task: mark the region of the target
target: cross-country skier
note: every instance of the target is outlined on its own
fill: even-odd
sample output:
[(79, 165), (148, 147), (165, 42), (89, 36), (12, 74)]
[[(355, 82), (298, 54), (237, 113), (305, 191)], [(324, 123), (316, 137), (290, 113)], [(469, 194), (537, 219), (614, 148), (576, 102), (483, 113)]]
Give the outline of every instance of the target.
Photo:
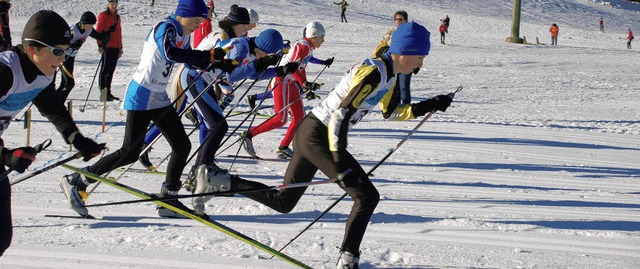
[[(222, 19), (218, 24), (219, 29), (206, 35), (198, 45), (197, 50), (204, 50), (208, 51), (216, 47), (220, 47), (231, 38), (239, 37), (245, 34), (250, 21), (249, 13), (246, 8), (233, 5), (230, 10), (229, 14)], [(154, 125), (145, 137), (144, 148), (149, 144), (159, 135), (160, 131)], [(149, 169), (153, 169), (153, 165), (149, 158), (149, 151), (145, 151), (139, 158), (140, 163)], [(181, 113), (186, 106), (186, 98), (183, 98), (176, 103), (177, 112)], [(200, 141), (201, 143), (206, 135), (207, 129), (205, 125), (201, 123), (200, 128)], [(196, 115), (191, 117), (193, 109), (185, 114), (189, 119), (195, 122), (202, 119)], [(181, 64), (177, 70), (181, 75), (184, 71), (184, 68)], [(205, 73), (203, 76), (208, 77), (210, 82), (214, 77)], [(181, 93), (173, 93), (174, 96), (178, 96)], [(181, 89), (173, 88), (170, 90), (179, 90)], [(203, 21), (198, 28), (202, 27)], [(189, 84), (181, 86), (185, 87)]]
[(628, 28), (627, 43), (627, 48), (630, 49), (631, 49), (631, 42), (634, 38), (632, 31), (629, 29)]
[[(289, 111), (291, 115), (291, 122), (284, 137), (276, 151), (277, 158), (290, 159), (293, 153), (289, 146), (293, 138), (294, 130), (304, 116), (304, 108), (302, 99), (300, 94), (303, 88), (312, 89), (314, 90), (320, 87), (318, 83), (307, 81), (306, 72), (306, 65), (310, 62), (318, 64), (323, 64), (329, 67), (333, 61), (333, 57), (323, 61), (313, 57), (313, 51), (318, 48), (324, 43), (325, 29), (320, 22), (315, 21), (307, 24), (305, 31), (305, 37), (295, 43), (280, 63), (281, 67), (290, 63), (300, 63), (297, 69), (291, 76), (281, 77), (277, 77), (270, 86), (273, 92), (275, 116), (257, 126), (242, 134), (244, 148), (250, 156), (257, 157), (252, 141), (252, 138), (262, 133), (267, 132), (282, 127), (288, 120)], [(250, 97), (249, 101), (253, 100), (256, 101), (257, 97)]]
[(67, 53), (69, 55), (62, 66), (61, 79), (60, 85), (57, 90), (60, 93), (59, 100), (62, 104), (66, 99), (75, 85), (73, 75), (75, 58), (80, 48), (89, 36), (97, 40), (105, 40), (110, 34), (110, 32), (99, 33), (93, 29), (93, 27), (97, 20), (95, 14), (87, 10), (80, 18), (80, 21), (72, 26), (70, 28), (72, 35), (71, 44)]
[[(170, 144), (172, 153), (167, 168), (166, 178), (161, 188), (161, 196), (168, 197), (177, 196), (182, 184), (180, 180), (191, 145), (176, 111), (172, 106), (165, 88), (175, 63), (184, 63), (204, 69), (213, 66), (226, 69), (225, 61), (221, 61), (225, 53), (220, 49), (213, 49), (209, 51), (190, 50), (190, 35), (207, 16), (207, 8), (203, 0), (179, 0), (176, 11), (154, 26), (146, 38), (141, 57), (141, 61), (129, 84), (123, 105), (127, 113), (124, 142), (120, 149), (102, 158), (97, 163), (85, 169), (96, 174), (103, 174), (124, 165), (130, 164), (136, 161), (143, 145), (142, 141), (150, 122), (153, 121)], [(86, 190), (87, 186), (95, 181), (77, 173), (62, 177), (61, 184), (73, 210), (83, 216), (89, 214), (80, 193)], [(173, 211), (160, 207), (157, 213), (163, 217), (176, 217)], [(190, 210), (178, 200), (170, 200), (169, 203), (186, 211)]]
[[(275, 65), (280, 57), (279, 53), (283, 47), (283, 39), (280, 33), (273, 29), (267, 29), (255, 37), (241, 37), (231, 39), (228, 45), (230, 49), (225, 58), (236, 61), (240, 64), (232, 72), (224, 74), (226, 79), (230, 83), (246, 78), (251, 78), (259, 80), (272, 78), (280, 72), (284, 73), (286, 67), (275, 68), (277, 67), (267, 68), (271, 65)], [(207, 130), (207, 136), (201, 142), (201, 149), (193, 166), (186, 184), (187, 190), (192, 190), (194, 178), (197, 174), (209, 169), (220, 170), (214, 161), (216, 153), (228, 130), (228, 125), (223, 114), (224, 109), (219, 106), (213, 91), (209, 90), (208, 94), (204, 94), (195, 104), (198, 115), (202, 118)], [(186, 93), (192, 103), (196, 96), (207, 89), (215, 77), (210, 79), (204, 76), (197, 78), (198, 70), (190, 69), (187, 76), (183, 76), (183, 83), (192, 83), (195, 79), (195, 85)], [(198, 214), (204, 214), (204, 203), (197, 203), (197, 198), (194, 203), (194, 208)], [(223, 86), (219, 88), (228, 95), (233, 90)], [(221, 94), (220, 98), (224, 98)]]
[[(392, 90), (398, 73), (409, 73), (422, 66), (424, 58), (430, 50), (429, 31), (413, 21), (399, 26), (393, 34), (389, 51), (378, 58), (367, 59), (353, 66), (329, 95), (307, 115), (297, 128), (293, 143), (295, 150), (284, 176), (284, 184), (310, 182), (319, 168), (328, 178), (341, 179), (339, 184), (355, 201), (346, 223), (345, 233), (339, 256), (337, 268), (357, 268), (360, 254), (360, 246), (369, 221), (379, 201), (379, 194), (369, 177), (357, 161), (347, 150), (347, 137), (349, 130), (377, 105), (381, 106), (384, 117), (391, 120), (407, 120), (422, 116), (435, 110), (446, 111), (452, 100), (448, 95), (442, 95), (410, 105), (398, 106), (398, 102)], [(198, 175), (196, 187), (199, 193), (222, 191), (237, 191), (268, 187), (262, 183), (246, 180), (222, 170), (212, 170), (202, 175)], [(292, 188), (259, 192), (246, 192), (245, 196), (283, 213), (291, 212), (307, 188)], [(212, 197), (201, 197), (205, 201)]]
[[(67, 22), (58, 14), (49, 10), (41, 10), (32, 15), (28, 20), (22, 33), (22, 44), (0, 53), (0, 135), (8, 127), (12, 119), (31, 101), (38, 109), (56, 128), (62, 135), (65, 141), (71, 144), (83, 154), (85, 161), (97, 156), (105, 147), (82, 135), (66, 109), (61, 103), (53, 101), (56, 97), (54, 81), (54, 74), (65, 58), (65, 52), (69, 47), (71, 36)], [(11, 149), (4, 146), (4, 142), (0, 137), (0, 174), (6, 173), (5, 167), (21, 173), (25, 171), (35, 159), (36, 155), (35, 149), (31, 147), (20, 147)], [(11, 189), (9, 180), (7, 177), (0, 179), (0, 257), (11, 243), (12, 235), (11, 200)]]

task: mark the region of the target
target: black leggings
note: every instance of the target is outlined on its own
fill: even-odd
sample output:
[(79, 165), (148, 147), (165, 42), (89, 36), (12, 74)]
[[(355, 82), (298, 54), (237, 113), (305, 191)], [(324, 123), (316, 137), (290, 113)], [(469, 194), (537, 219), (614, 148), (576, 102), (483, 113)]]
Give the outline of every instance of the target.
[[(143, 148), (143, 140), (150, 122), (154, 121), (155, 125), (165, 137), (172, 149), (171, 156), (168, 164), (165, 182), (168, 190), (179, 190), (181, 186), (180, 179), (188, 157), (191, 148), (191, 144), (185, 132), (182, 124), (175, 109), (171, 106), (145, 111), (128, 111), (125, 130), (125, 135), (122, 146), (120, 149), (102, 158), (96, 163), (88, 168), (89, 171), (97, 174), (103, 174), (119, 167), (133, 163), (137, 160)], [(165, 111), (167, 111), (166, 115), (158, 121), (157, 118)]]
[[(0, 182), (0, 257), (2, 256), (5, 250), (9, 248), (12, 240), (13, 231), (12, 226), (11, 203), (11, 188), (8, 176)], [(0, 163), (0, 174), (5, 172), (4, 164)]]
[[(310, 182), (319, 168), (328, 178), (336, 178), (339, 172), (328, 146), (329, 144), (326, 126), (315, 117), (313, 113), (309, 113), (300, 123), (297, 127), (293, 142), (294, 154), (285, 173), (284, 183), (291, 183)], [(352, 170), (350, 178), (358, 178), (358, 182), (345, 182), (343, 189), (353, 198), (354, 204), (347, 220), (344, 237), (341, 250), (358, 253), (368, 223), (379, 201), (379, 193), (363, 169), (351, 154), (347, 153), (346, 160), (342, 160), (346, 166)], [(293, 188), (287, 189), (248, 193), (243, 194), (249, 198), (259, 202), (281, 213), (291, 212), (307, 188)], [(265, 187), (267, 186), (261, 183), (240, 179), (233, 182), (232, 189), (237, 190)]]
[(116, 48), (105, 48), (102, 57), (103, 57), (102, 62), (100, 67), (99, 82), (99, 86), (102, 91), (105, 87), (108, 91), (108, 93), (111, 93), (111, 85), (113, 77), (118, 60), (120, 56), (120, 49)]

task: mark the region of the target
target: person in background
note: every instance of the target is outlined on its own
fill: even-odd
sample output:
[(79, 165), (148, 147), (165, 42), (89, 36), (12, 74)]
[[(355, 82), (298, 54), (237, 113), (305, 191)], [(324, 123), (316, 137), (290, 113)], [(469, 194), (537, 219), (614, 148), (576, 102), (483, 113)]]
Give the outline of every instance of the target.
[(446, 15), (446, 16), (443, 20), (444, 24), (446, 28), (446, 31), (444, 32), (448, 33), (448, 29), (450, 25), (450, 19), (448, 15)]
[(9, 20), (9, 11), (11, 7), (11, 0), (0, 0), (0, 52), (9, 49), (12, 45), (10, 29)]
[(634, 38), (632, 31), (629, 29), (628, 28), (627, 43), (627, 49), (631, 49), (631, 42)]
[(346, 13), (347, 9), (347, 5), (348, 7), (349, 5), (346, 0), (340, 0), (342, 1), (338, 3), (334, 2), (334, 4), (342, 6), (341, 7), (341, 22), (347, 23)]
[(250, 22), (247, 28), (247, 33), (244, 35), (248, 36), (248, 32), (252, 30), (257, 27), (257, 25), (259, 22), (259, 16), (256, 10), (252, 9), (248, 9), (250, 20)]
[(193, 32), (193, 43), (192, 47), (197, 48), (200, 43), (212, 30), (212, 13), (214, 13), (213, 8), (213, 0), (210, 0), (207, 5), (208, 9), (208, 13), (209, 17), (204, 20), (199, 26), (197, 30)]
[(556, 23), (553, 23), (549, 30), (551, 34), (551, 38), (552, 44), (550, 45), (556, 45), (557, 47), (557, 41), (559, 30), (559, 28)]
[(96, 22), (95, 30), (100, 33), (109, 32), (111, 36), (106, 40), (98, 40), (97, 42), (100, 54), (102, 54), (102, 61), (100, 67), (100, 72), (98, 82), (101, 93), (100, 97), (102, 101), (105, 96), (107, 101), (118, 101), (120, 99), (112, 94), (111, 85), (118, 60), (123, 53), (121, 20), (118, 11), (118, 0), (108, 0), (107, 9), (99, 14)]
[[(379, 57), (383, 54), (388, 50), (392, 34), (396, 30), (398, 26), (407, 22), (408, 20), (408, 14), (405, 10), (395, 11), (393, 18), (394, 18), (394, 27), (388, 30), (384, 35), (382, 39), (374, 52), (373, 57)], [(410, 84), (411, 78), (412, 73), (406, 74), (400, 73), (397, 77), (398, 82), (395, 87), (397, 88), (396, 92), (401, 104), (410, 104), (411, 100)]]
[(604, 19), (602, 18), (600, 18), (599, 23), (600, 28), (599, 28), (602, 33), (604, 33)]
[(71, 91), (75, 87), (75, 82), (73, 76), (75, 58), (80, 48), (89, 36), (97, 40), (105, 40), (110, 34), (109, 32), (99, 33), (93, 30), (93, 27), (97, 20), (95, 14), (89, 11), (88, 12), (83, 13), (79, 22), (70, 27), (72, 35), (71, 43), (68, 51), (67, 52), (67, 58), (63, 64), (61, 75), (61, 81), (57, 91), (59, 94), (59, 102), (64, 103)]
[[(56, 128), (62, 135), (66, 143), (71, 144), (80, 152), (86, 161), (98, 155), (104, 148), (104, 144), (100, 145), (81, 134), (66, 108), (61, 103), (53, 101), (56, 97), (54, 81), (54, 74), (65, 58), (65, 54), (70, 44), (71, 36), (67, 22), (58, 14), (50, 10), (42, 10), (33, 14), (26, 23), (22, 35), (22, 43), (0, 53), (0, 127), (0, 137), (12, 120), (28, 103), (32, 102), (38, 109)], [(22, 173), (35, 161), (37, 150), (29, 146), (10, 149), (4, 145), (4, 141), (0, 138), (0, 174), (4, 174), (7, 170)], [(11, 189), (9, 177), (0, 178), (0, 257), (10, 245), (13, 235), (11, 211)]]
[(447, 31), (447, 28), (444, 22), (444, 21), (441, 20), (441, 25), (439, 27), (440, 37), (440, 41), (442, 45), (445, 45), (445, 35)]

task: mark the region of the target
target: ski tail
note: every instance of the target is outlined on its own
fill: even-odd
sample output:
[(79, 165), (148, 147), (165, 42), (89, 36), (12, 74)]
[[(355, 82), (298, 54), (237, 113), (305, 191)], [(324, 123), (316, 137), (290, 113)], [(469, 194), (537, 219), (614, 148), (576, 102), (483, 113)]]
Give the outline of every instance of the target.
[[(237, 231), (211, 219), (206, 219), (173, 206), (171, 204), (161, 201), (152, 201), (155, 203), (184, 216), (202, 223), (221, 232), (259, 249), (263, 251), (301, 268), (313, 268), (287, 255), (255, 240)], [(153, 198), (152, 196), (145, 192), (128, 186), (115, 181), (115, 180), (103, 177), (98, 175), (63, 163), (62, 166), (73, 171), (84, 175), (92, 179), (99, 181), (116, 188), (143, 199)]]

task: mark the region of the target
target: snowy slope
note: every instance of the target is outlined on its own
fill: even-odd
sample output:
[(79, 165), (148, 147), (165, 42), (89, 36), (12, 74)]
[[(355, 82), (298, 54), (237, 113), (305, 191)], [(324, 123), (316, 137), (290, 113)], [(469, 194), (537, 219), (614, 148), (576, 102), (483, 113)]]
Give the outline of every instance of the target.
[[(446, 113), (438, 113), (374, 173), (373, 179), (382, 196), (362, 244), (362, 268), (637, 268), (640, 264), (640, 125), (639, 46), (627, 51), (625, 42), (627, 28), (640, 32), (640, 5), (616, 0), (611, 9), (594, 0), (523, 0), (521, 33), (530, 42), (550, 43), (548, 29), (552, 22), (560, 26), (559, 46), (506, 44), (504, 40), (511, 32), (512, 0), (351, 0), (347, 25), (339, 21), (339, 8), (330, 0), (216, 1), (216, 11), (221, 17), (233, 3), (257, 9), (262, 20), (255, 33), (270, 27), (280, 30), (287, 39), (296, 40), (307, 22), (318, 19), (327, 27), (326, 43), (313, 54), (319, 58), (336, 57), (335, 64), (316, 79), (326, 85), (319, 92), (324, 96), (334, 86), (347, 68), (370, 55), (383, 33), (392, 25), (391, 16), (396, 9), (408, 10), (410, 18), (424, 24), (432, 33), (432, 50), (419, 74), (413, 76), (412, 93), (415, 101), (452, 90), (459, 85), (466, 86)], [(290, 265), (192, 220), (159, 219), (151, 203), (93, 208), (89, 210), (98, 220), (85, 220), (43, 217), (47, 214), (73, 215), (57, 185), (65, 170), (59, 168), (14, 186), (12, 200), (14, 224), (14, 243), (0, 260), (0, 268), (289, 268)], [(321, 185), (310, 188), (292, 213), (283, 215), (245, 198), (213, 198), (206, 210), (213, 218), (277, 249), (285, 244), (344, 192), (336, 186)], [(124, 129), (118, 103), (108, 104), (108, 132), (99, 135), (102, 112), (95, 87), (85, 112), (79, 112), (99, 59), (95, 43), (89, 41), (76, 57), (74, 116), (85, 134), (92, 135), (115, 151), (122, 141)], [(153, 24), (175, 9), (176, 1), (158, 0), (153, 8), (147, 0), (120, 0), (126, 51), (119, 63), (113, 85), (115, 95), (121, 96), (138, 62), (144, 38)], [(347, 198), (283, 252), (317, 268), (333, 268), (352, 201)], [(350, 150), (367, 170), (371, 168), (416, 125), (417, 121), (385, 122), (376, 111), (350, 132)], [(99, 13), (107, 1), (65, 0), (15, 0), (11, 12), (12, 36), (17, 42), (27, 18), (38, 9), (54, 9), (73, 24), (86, 9)], [(273, 185), (279, 184), (288, 163), (238, 159), (231, 169), (234, 173)], [(68, 155), (68, 147), (40, 115), (34, 116), (32, 141), (55, 140), (51, 149), (39, 155), (33, 169), (40, 168)], [(155, 175), (128, 173), (120, 181), (149, 192), (158, 192), (162, 178)], [(254, 137), (258, 155), (271, 158), (285, 128)], [(95, 203), (129, 200), (135, 197), (106, 186), (99, 186), (89, 201)], [(25, 144), (25, 130), (16, 122), (2, 135), (7, 147)], [(452, 19), (447, 46), (438, 45), (437, 25), (446, 14)], [(150, 153), (155, 164), (170, 152), (163, 140)], [(307, 77), (313, 80), (323, 68), (309, 64)], [(597, 31), (598, 18), (605, 18), (606, 34)], [(232, 158), (220, 157), (220, 166), (230, 168)], [(230, 118), (231, 130), (241, 122), (240, 116)], [(235, 145), (221, 155), (234, 154), (239, 149)], [(264, 91), (264, 83), (258, 83), (253, 92)], [(319, 101), (305, 102), (308, 109)], [(198, 138), (192, 137), (195, 149)]]

